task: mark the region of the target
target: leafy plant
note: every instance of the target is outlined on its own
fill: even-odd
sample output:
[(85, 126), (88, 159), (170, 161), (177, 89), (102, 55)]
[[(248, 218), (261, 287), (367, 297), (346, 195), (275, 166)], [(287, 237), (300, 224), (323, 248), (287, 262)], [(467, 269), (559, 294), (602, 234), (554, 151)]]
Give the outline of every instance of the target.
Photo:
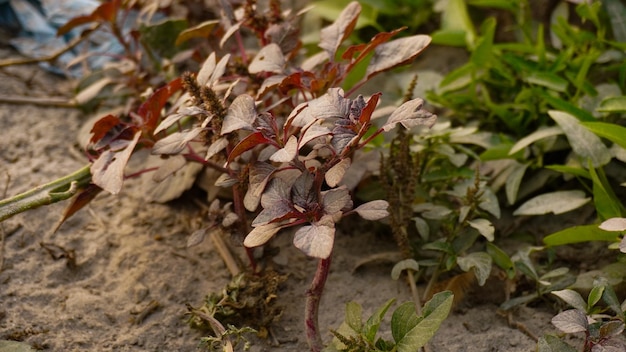
[[(626, 345), (617, 338), (624, 330), (624, 310), (620, 304), (613, 288), (604, 280), (598, 280), (589, 294), (586, 302), (578, 292), (569, 289), (551, 292), (574, 308), (561, 312), (552, 319), (552, 324), (564, 333), (569, 334), (584, 332), (585, 336), (582, 352), (599, 351), (621, 351), (625, 349)], [(538, 343), (538, 351), (576, 351), (571, 346), (562, 341), (551, 336), (545, 336)], [(612, 318), (603, 313), (609, 309), (616, 315)], [(602, 299), (608, 308), (602, 308), (597, 306)]]
[(396, 308), (392, 315), (391, 322), (391, 333), (394, 341), (387, 341), (381, 337), (377, 337), (381, 323), (387, 311), (395, 301), (394, 299), (388, 301), (363, 323), (362, 317), (362, 306), (355, 302), (349, 302), (346, 306), (346, 319), (337, 330), (332, 332), (335, 337), (331, 345), (323, 350), (327, 352), (336, 351), (395, 351), (402, 352), (417, 351), (427, 343), (434, 335), (449, 313), (453, 303), (453, 294), (447, 290), (434, 295), (432, 299), (425, 304), (421, 314), (416, 313), (416, 308), (414, 302), (407, 302)]

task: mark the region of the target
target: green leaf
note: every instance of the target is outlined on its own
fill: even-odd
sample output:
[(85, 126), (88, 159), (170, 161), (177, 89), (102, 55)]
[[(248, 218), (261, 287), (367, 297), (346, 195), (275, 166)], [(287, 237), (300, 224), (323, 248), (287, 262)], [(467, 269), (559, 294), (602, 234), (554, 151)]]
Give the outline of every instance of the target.
[(617, 314), (622, 321), (624, 321), (625, 317), (624, 313), (621, 308), (621, 305), (618, 299), (615, 291), (611, 285), (605, 284), (604, 286), (605, 288), (602, 294), (602, 298), (607, 305)]
[(362, 308), (360, 304), (356, 302), (352, 301), (346, 304), (346, 308), (345, 321), (351, 329), (358, 333), (360, 333), (362, 329), (363, 324), (362, 319)]
[(594, 286), (590, 292), (588, 298), (587, 306), (586, 307), (585, 311), (590, 312), (597, 302), (602, 298), (604, 290), (605, 290), (605, 286)]
[(577, 352), (577, 350), (560, 339), (558, 337), (550, 335), (546, 335), (539, 339), (537, 346), (537, 352)]
[(546, 245), (551, 246), (558, 246), (560, 245), (576, 243), (592, 241), (606, 241), (613, 242), (618, 240), (618, 233), (606, 231), (599, 229), (597, 225), (583, 225), (581, 226), (575, 226), (546, 236), (543, 240)]
[(562, 165), (549, 165), (544, 168), (548, 169), (563, 173), (568, 173), (578, 177), (582, 177), (588, 179), (592, 178), (591, 177), (588, 171), (582, 168), (578, 167), (574, 167)]
[(513, 215), (541, 215), (549, 213), (560, 214), (579, 208), (591, 200), (591, 198), (587, 198), (584, 192), (579, 190), (571, 190), (567, 191), (558, 191), (544, 194), (534, 197), (527, 201), (514, 211)]
[(493, 42), (495, 31), (496, 26), (496, 22), (495, 18), (491, 17), (485, 21), (481, 27), (482, 36), (478, 40), (475, 48), (470, 58), (471, 62), (478, 67), (488, 67), (493, 55)]
[(491, 257), (494, 263), (504, 270), (506, 272), (509, 279), (513, 279), (515, 276), (515, 266), (513, 262), (509, 256), (501, 249), (492, 243), (488, 242), (486, 245), (486, 251)]
[(390, 307), (395, 301), (395, 299), (390, 299), (371, 316), (367, 321), (363, 327), (362, 333), (369, 342), (374, 343), (376, 335), (378, 331), (381, 322), (385, 314)]
[(418, 271), (419, 269), (419, 264), (413, 259), (405, 259), (395, 264), (391, 272), (391, 276), (393, 280), (398, 280), (402, 272), (403, 271), (409, 269), (409, 270)]
[(547, 102), (550, 106), (554, 108), (568, 113), (575, 117), (581, 121), (596, 121), (595, 117), (589, 112), (576, 106), (569, 102), (559, 98), (547, 93), (544, 89), (533, 89), (533, 92), (538, 96)]
[(626, 149), (626, 127), (611, 123), (599, 122), (583, 122), (582, 125), (589, 130), (599, 136), (605, 138), (618, 145)]
[(594, 204), (601, 220), (622, 216), (624, 209), (621, 203), (613, 191), (602, 169), (595, 170), (593, 167), (589, 167), (589, 171), (593, 184)]
[(567, 90), (569, 83), (566, 79), (558, 75), (549, 72), (545, 72), (533, 71), (523, 79), (528, 83), (542, 86), (558, 92), (564, 92)]
[(394, 312), (392, 316), (391, 323), (391, 330), (394, 341), (398, 342), (401, 341), (404, 336), (420, 322), (424, 318), (417, 316), (414, 302), (405, 302), (397, 308)]
[(563, 130), (574, 152), (584, 160), (590, 159), (594, 167), (598, 167), (606, 164), (611, 160), (611, 155), (607, 148), (599, 137), (583, 126), (577, 118), (565, 112), (552, 110), (548, 113), (557, 123)]
[(468, 12), (467, 5), (465, 4), (465, 0), (449, 0), (445, 3), (445, 7), (442, 12), (441, 25), (441, 29), (449, 31), (451, 30), (464, 32), (465, 44), (471, 46), (475, 41), (476, 34), (474, 30), (474, 26)]
[(164, 57), (171, 58), (178, 52), (179, 48), (176, 47), (176, 41), (180, 33), (189, 27), (185, 19), (167, 19), (159, 23), (151, 25), (141, 25), (139, 29), (141, 42), (145, 46), (154, 53)]
[(491, 271), (492, 265), (492, 259), (490, 255), (484, 252), (474, 252), (465, 256), (461, 256), (457, 257), (457, 262), (460, 268), (466, 272), (473, 268), (476, 277), (480, 286), (484, 285)]
[[(396, 344), (397, 352), (413, 352), (424, 346), (434, 335), (448, 315), (452, 306), (453, 300), (453, 294), (449, 291), (446, 291), (435, 294), (431, 300), (427, 302), (424, 308), (423, 313), (424, 318), (415, 326), (398, 339)], [(394, 337), (401, 336), (398, 334), (394, 334)], [(394, 329), (393, 322), (392, 324), (392, 332)]]

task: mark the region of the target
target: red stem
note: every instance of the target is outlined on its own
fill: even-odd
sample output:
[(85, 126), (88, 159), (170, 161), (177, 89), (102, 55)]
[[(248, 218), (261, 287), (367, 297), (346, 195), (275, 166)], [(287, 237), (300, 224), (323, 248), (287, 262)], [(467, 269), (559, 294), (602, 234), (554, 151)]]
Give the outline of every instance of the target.
[(321, 259), (319, 260), (316, 272), (310, 287), (306, 294), (307, 298), (305, 308), (305, 326), (308, 343), (312, 352), (319, 352), (324, 348), (318, 326), (318, 313), (321, 296), (329, 273), (331, 261), (330, 255), (327, 259)]

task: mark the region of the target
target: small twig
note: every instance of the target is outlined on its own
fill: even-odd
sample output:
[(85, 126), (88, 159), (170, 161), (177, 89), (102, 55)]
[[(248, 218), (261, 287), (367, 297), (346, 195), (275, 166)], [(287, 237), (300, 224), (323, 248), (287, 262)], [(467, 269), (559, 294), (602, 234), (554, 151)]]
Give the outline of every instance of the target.
[(22, 96), (0, 95), (0, 103), (12, 104), (27, 105), (46, 106), (50, 107), (69, 108), (79, 108), (79, 105), (74, 102), (68, 101), (68, 98), (41, 97), (26, 97)]
[[(4, 249), (5, 245), (4, 243), (6, 235), (4, 227), (2, 223), (0, 221), (0, 271), (1, 273), (3, 268), (4, 262)], [(10, 174), (6, 171), (7, 179), (2, 194), (2, 195), (3, 200), (6, 196), (10, 182), (11, 178)]]
[(222, 258), (224, 262), (232, 277), (238, 275), (241, 271), (228, 246), (223, 239), (221, 235), (223, 231), (219, 228), (211, 233), (211, 238), (218, 252)]
[(97, 30), (101, 24), (99, 24), (84, 31), (80, 36), (76, 38), (65, 47), (54, 53), (48, 56), (38, 58), (20, 59), (12, 59), (4, 60), (0, 61), (0, 68), (5, 67), (18, 65), (22, 65), (33, 64), (43, 62), (51, 62), (56, 60), (62, 55), (75, 47), (86, 38), (88, 37), (91, 32)]
[(133, 319), (133, 323), (136, 325), (140, 325), (148, 316), (157, 310), (160, 306), (159, 302), (155, 300), (152, 300), (141, 311), (139, 311)]

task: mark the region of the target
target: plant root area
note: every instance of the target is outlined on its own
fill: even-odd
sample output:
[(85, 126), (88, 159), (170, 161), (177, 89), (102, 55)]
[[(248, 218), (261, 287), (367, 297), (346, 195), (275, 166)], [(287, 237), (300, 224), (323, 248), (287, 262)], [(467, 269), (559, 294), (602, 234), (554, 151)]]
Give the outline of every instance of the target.
[[(167, 204), (148, 202), (144, 179), (152, 177), (148, 174), (127, 180), (119, 196), (102, 193), (54, 232), (54, 228), (68, 202), (43, 207), (15, 216), (0, 224), (4, 240), (0, 273), (0, 340), (22, 341), (35, 349), (49, 351), (198, 351), (200, 339), (208, 333), (188, 327), (188, 306), (199, 307), (209, 292), (220, 292), (232, 278), (209, 236), (199, 245), (187, 249), (187, 241), (199, 216), (199, 210), (188, 198), (201, 196), (190, 194)], [(17, 104), (5, 101), (0, 104), (0, 191), (9, 197), (73, 172), (87, 163), (76, 140), (80, 130), (90, 117), (77, 110), (34, 104)], [(390, 234), (372, 233), (372, 226), (355, 218), (338, 233), (331, 271), (320, 306), (320, 325), (325, 343), (332, 339), (330, 329), (337, 329), (344, 318), (345, 304), (352, 300), (362, 304), (366, 317), (391, 298), (397, 299), (391, 311), (401, 303), (410, 300), (410, 290), (406, 282), (391, 280), (391, 262), (372, 261), (356, 268), (361, 260), (397, 250)], [(531, 337), (556, 330), (549, 324), (554, 313), (541, 304), (538, 308), (524, 307), (511, 311), (512, 324), (497, 310), (504, 297), (504, 284), (494, 278), (483, 287), (471, 287), (429, 344), (429, 351), (505, 351), (510, 352), (535, 350), (536, 343)], [(281, 251), (273, 259), (273, 269), (288, 277), (274, 298), (282, 313), (267, 330), (266, 339), (251, 334), (252, 351), (307, 351), (303, 319), (305, 294), (317, 263), (291, 246), (291, 233), (281, 233), (273, 243)], [(0, 68), (0, 95), (29, 97), (35, 100), (46, 97), (70, 97), (70, 83), (33, 66)], [(389, 338), (389, 312), (382, 327), (382, 337)], [(14, 55), (9, 49), (0, 49), (0, 58)]]

